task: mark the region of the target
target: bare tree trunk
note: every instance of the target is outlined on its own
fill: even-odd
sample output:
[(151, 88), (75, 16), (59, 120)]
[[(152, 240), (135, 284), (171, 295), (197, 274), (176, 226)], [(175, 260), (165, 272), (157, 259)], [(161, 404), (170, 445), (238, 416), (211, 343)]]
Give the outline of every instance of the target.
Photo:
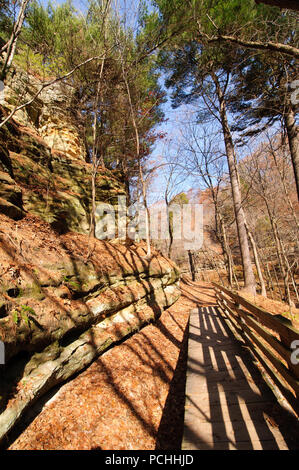
[(168, 254), (168, 258), (172, 259), (171, 258), (171, 254), (173, 241), (173, 224), (171, 223), (170, 214), (170, 208), (169, 193), (168, 195), (170, 180), (169, 178), (166, 187), (164, 196), (166, 208), (166, 212), (168, 228), (169, 236)]
[[(273, 269), (276, 282), (277, 287), (279, 292), (280, 298), (281, 299), (283, 298), (283, 294), (280, 287), (278, 276), (276, 270), (276, 269), (273, 263), (272, 262), (272, 267)], [(281, 267), (280, 268), (281, 270)]]
[(299, 143), (298, 128), (296, 124), (294, 113), (290, 106), (284, 117), (284, 120), (287, 132), (290, 150), (295, 179), (298, 199), (299, 199)]
[[(240, 287), (234, 271), (234, 263), (232, 254), (227, 237), (224, 221), (220, 211), (218, 207), (217, 199), (213, 197), (215, 208), (217, 221), (219, 218), (219, 222), (221, 234), (220, 240), (223, 252), (224, 252), (226, 261), (226, 267), (228, 275), (228, 280), (231, 287), (235, 286), (234, 285), (234, 280), (238, 290)], [(216, 227), (219, 225), (216, 223)]]
[(221, 215), (220, 216), (220, 225), (222, 234), (223, 242), (223, 247), (222, 247), (225, 254), (227, 267), (228, 274), (228, 278), (230, 286), (233, 287), (233, 276), (232, 259), (229, 246), (228, 245), (225, 227), (223, 219)]
[(142, 167), (141, 162), (139, 157), (139, 174), (142, 186), (142, 190), (144, 206), (145, 206), (146, 228), (146, 235), (147, 253), (147, 257), (151, 257), (150, 233), (150, 214), (147, 202), (146, 185), (145, 181), (144, 180)]
[(90, 226), (89, 235), (95, 238), (95, 233), (96, 225), (95, 221), (96, 203), (96, 181), (97, 173), (99, 165), (104, 163), (102, 155), (100, 155), (100, 159), (98, 159), (97, 144), (97, 126), (98, 108), (100, 93), (101, 93), (102, 79), (105, 61), (105, 53), (101, 65), (100, 74), (98, 83), (97, 88), (94, 106), (93, 136), (92, 149), (92, 206)]
[(248, 235), (252, 248), (256, 267), (259, 280), (261, 287), (261, 295), (267, 298), (267, 294), (264, 280), (261, 268), (257, 249), (255, 241), (253, 236), (248, 227), (247, 222), (246, 225)]
[(220, 114), (223, 133), (230, 176), (234, 209), (238, 234), (244, 277), (244, 289), (255, 295), (256, 291), (256, 284), (252, 266), (249, 245), (245, 223), (245, 218), (242, 203), (241, 193), (238, 181), (238, 176), (235, 161), (234, 148), (230, 130), (227, 118), (225, 99), (217, 77), (213, 72), (211, 74), (215, 85), (220, 107)]
[(190, 269), (191, 274), (192, 278), (193, 283), (196, 280), (195, 271), (193, 255), (191, 251), (192, 250), (188, 250), (188, 254)]
[(172, 259), (171, 258), (173, 241), (173, 226), (170, 219), (170, 213), (169, 208), (170, 210), (168, 199), (167, 201), (167, 197), (165, 197), (166, 207), (167, 212), (167, 216), (169, 235), (169, 239), (168, 254), (168, 258)]
[(146, 227), (146, 231), (147, 257), (151, 257), (150, 234), (150, 214), (147, 202), (146, 188), (146, 184), (144, 179), (142, 166), (141, 162), (139, 133), (132, 101), (131, 96), (130, 88), (128, 82), (124, 66), (123, 59), (122, 51), (120, 50), (122, 70), (123, 78), (126, 86), (127, 92), (130, 107), (133, 129), (134, 127), (136, 142), (136, 155), (138, 163), (139, 176), (142, 188), (143, 201), (144, 203), (146, 220), (145, 221)]
[(235, 285), (238, 291), (239, 289), (240, 291), (240, 286), (237, 278), (234, 266), (233, 255), (232, 257), (231, 249), (230, 251), (230, 257), (232, 269), (233, 280), (234, 282), (233, 286)]
[(288, 273), (285, 268), (284, 261), (284, 259), (282, 251), (280, 238), (277, 230), (277, 226), (275, 221), (271, 213), (270, 220), (275, 241), (277, 253), (283, 279), (285, 291), (285, 296), (290, 306), (291, 302), (290, 291), (288, 281)]
[(95, 226), (96, 226), (95, 222), (96, 202), (96, 170), (93, 166), (92, 171), (92, 176), (91, 180), (92, 186), (92, 203), (90, 221), (89, 236), (92, 236), (94, 239), (96, 235), (95, 232)]
[(271, 141), (270, 140), (271, 152), (273, 159), (276, 167), (283, 187), (287, 202), (290, 208), (295, 223), (298, 231), (297, 234), (297, 241), (298, 243), (299, 229), (299, 222), (295, 211), (294, 206), (291, 200), (288, 189), (287, 188), (284, 176), (279, 166), (275, 152), (272, 145)]
[(102, 8), (104, 7), (103, 13), (102, 28), (103, 35), (104, 41), (104, 54), (101, 63), (100, 72), (98, 80), (95, 99), (94, 104), (93, 135), (92, 148), (92, 208), (90, 225), (89, 236), (95, 238), (96, 234), (96, 223), (95, 219), (96, 205), (96, 180), (98, 168), (101, 164), (104, 168), (104, 162), (102, 152), (100, 153), (100, 157), (98, 158), (97, 138), (98, 122), (98, 114), (99, 100), (101, 96), (102, 90), (102, 81), (103, 75), (107, 52), (106, 37), (106, 23), (109, 11), (111, 0), (106, 0), (105, 7), (102, 3)]
[(269, 269), (268, 263), (266, 263), (266, 265), (269, 281), (269, 291), (270, 289), (272, 299), (274, 298), (273, 296), (274, 292), (275, 292), (272, 278), (271, 273)]
[(264, 274), (267, 284), (268, 289), (271, 295), (272, 300), (273, 298), (274, 288), (273, 281), (269, 268), (268, 262), (266, 262), (266, 256), (264, 252), (264, 250), (257, 246), (257, 249), (260, 261), (263, 267)]

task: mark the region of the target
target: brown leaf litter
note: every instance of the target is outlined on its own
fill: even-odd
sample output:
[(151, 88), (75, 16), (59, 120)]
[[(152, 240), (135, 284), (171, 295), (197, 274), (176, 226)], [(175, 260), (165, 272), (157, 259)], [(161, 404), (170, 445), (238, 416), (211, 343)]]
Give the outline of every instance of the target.
[[(163, 313), (156, 323), (147, 326), (121, 344), (113, 348), (101, 356), (85, 371), (62, 387), (54, 398), (44, 406), (42, 411), (9, 448), (15, 450), (27, 449), (42, 450), (83, 450), (87, 449), (120, 450), (131, 450), (172, 449), (179, 448), (183, 429), (186, 353), (186, 331), (190, 309), (203, 300), (192, 286), (183, 282), (182, 287), (183, 295), (177, 303)], [(207, 291), (207, 296), (211, 295), (211, 290)]]

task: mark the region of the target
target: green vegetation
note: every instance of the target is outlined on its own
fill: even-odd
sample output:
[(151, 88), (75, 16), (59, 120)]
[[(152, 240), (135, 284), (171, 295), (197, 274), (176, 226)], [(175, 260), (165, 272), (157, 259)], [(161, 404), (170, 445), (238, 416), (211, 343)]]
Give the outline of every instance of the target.
[(33, 308), (27, 305), (20, 305), (12, 310), (11, 313), (12, 318), (13, 322), (17, 325), (23, 320), (25, 324), (29, 327), (30, 325), (30, 321), (32, 321), (32, 317), (36, 316), (36, 314)]

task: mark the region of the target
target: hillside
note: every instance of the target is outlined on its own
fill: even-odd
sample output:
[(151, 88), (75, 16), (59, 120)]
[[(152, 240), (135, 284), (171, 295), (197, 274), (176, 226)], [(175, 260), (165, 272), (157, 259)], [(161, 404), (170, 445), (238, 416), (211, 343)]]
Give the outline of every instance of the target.
[[(207, 281), (211, 276), (211, 280), (219, 279), (215, 270), (215, 266), (222, 271), (224, 267), (224, 258), (221, 245), (216, 236), (215, 223), (215, 211), (213, 201), (209, 189), (203, 190), (192, 188), (185, 193), (190, 205), (195, 205), (197, 204), (202, 206), (203, 240), (202, 246), (200, 250), (192, 250), (196, 264), (196, 269), (199, 276), (201, 271), (205, 272)], [(182, 238), (173, 240), (171, 257), (184, 273), (190, 273), (190, 266), (188, 252), (185, 247), (185, 244), (188, 239), (190, 228), (186, 227), (182, 233)], [(160, 212), (159, 221), (161, 227), (167, 227), (166, 205), (163, 201), (159, 201), (151, 206), (151, 212), (155, 218), (157, 212)], [(168, 253), (169, 243), (169, 239), (165, 239), (165, 234), (158, 233), (162, 239), (157, 239), (153, 238), (153, 242), (162, 252), (166, 256)], [(191, 216), (191, 227), (193, 230), (194, 224), (194, 212)]]

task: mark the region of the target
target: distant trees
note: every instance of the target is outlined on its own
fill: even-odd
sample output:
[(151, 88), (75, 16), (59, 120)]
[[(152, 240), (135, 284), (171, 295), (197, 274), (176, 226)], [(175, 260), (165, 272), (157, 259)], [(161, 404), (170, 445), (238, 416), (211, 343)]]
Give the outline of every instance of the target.
[(239, 169), (241, 184), (250, 187), (251, 195), (250, 200), (246, 201), (245, 206), (249, 221), (257, 240), (265, 273), (268, 273), (266, 264), (270, 263), (272, 272), (276, 269), (283, 284), (284, 294), (284, 299), (291, 303), (291, 288), (297, 301), (299, 300), (297, 288), (294, 276), (298, 268), (297, 263), (299, 242), (298, 221), (296, 213), (298, 213), (298, 205), (294, 199), (294, 192), (295, 186), (290, 167), (290, 156), (286, 151), (286, 145), (281, 143), (281, 136), (276, 136), (268, 139), (260, 145), (259, 149), (240, 162)]
[(193, 122), (191, 117), (185, 124), (181, 133), (182, 135), (181, 150), (184, 154), (188, 173), (193, 175), (194, 180), (194, 184), (199, 184), (201, 189), (208, 192), (212, 201), (214, 208), (214, 225), (211, 229), (214, 233), (215, 238), (221, 246), (225, 261), (229, 283), (233, 288), (234, 282), (234, 266), (232, 254), (227, 234), (227, 221), (223, 209), (223, 188), (227, 183), (226, 168), (224, 162), (225, 157), (221, 151), (217, 141), (220, 136), (220, 132), (212, 132), (209, 127), (199, 126)]
[(173, 31), (177, 24), (181, 24), (183, 32), (174, 36), (166, 44), (160, 55), (160, 65), (168, 76), (166, 83), (171, 90), (174, 107), (184, 103), (196, 102), (198, 105), (197, 124), (215, 120), (221, 126), (230, 180), (233, 205), (244, 276), (244, 287), (254, 293), (255, 283), (251, 260), (250, 244), (262, 288), (264, 293), (262, 274), (254, 236), (248, 225), (244, 209), (244, 196), (240, 182), (236, 150), (236, 144), (244, 146), (244, 136), (249, 136), (251, 130), (260, 132), (267, 126), (271, 126), (277, 119), (282, 119), (287, 132), (295, 177), (297, 178), (298, 156), (298, 131), (295, 119), (296, 108), (290, 100), (290, 95), (285, 85), (295, 79), (295, 58), (299, 57), (298, 42), (295, 12), (282, 12), (277, 8), (261, 4), (257, 6), (253, 1), (237, 1), (233, 0), (217, 1), (189, 0), (185, 2), (178, 0), (155, 0), (154, 4), (158, 10), (156, 17), (157, 28), (163, 24), (165, 30)]
[[(295, 183), (290, 163), (291, 159), (288, 146), (281, 133), (271, 135), (262, 133), (263, 139), (258, 148), (250, 153), (250, 145), (247, 155), (238, 162), (236, 166), (241, 193), (246, 229), (255, 266), (255, 270), (260, 293), (265, 296), (270, 295), (279, 299), (279, 295), (292, 306), (292, 299), (299, 302), (298, 289), (296, 282), (298, 274), (299, 235), (298, 224), (299, 207), (296, 198)], [(217, 130), (212, 131), (210, 126), (205, 129), (196, 125), (191, 116), (182, 129), (182, 140), (180, 145), (181, 165), (186, 167), (186, 175), (192, 174), (194, 184), (202, 190), (204, 195), (209, 198), (214, 207), (215, 223), (211, 226), (222, 249), (226, 266), (228, 282), (239, 289), (239, 272), (236, 267), (239, 263), (238, 245), (233, 204), (230, 194), (229, 179), (221, 150), (218, 146)], [(208, 257), (208, 249), (201, 252)]]
[[(252, 268), (247, 232), (236, 168), (236, 160), (235, 151), (227, 115), (227, 95), (231, 75), (230, 71), (234, 62), (232, 47), (221, 47), (207, 46), (203, 49), (192, 36), (190, 40), (184, 47), (171, 49), (163, 54), (163, 67), (171, 75), (166, 84), (174, 89), (173, 98), (175, 105), (186, 102), (197, 100), (201, 97), (203, 101), (210, 119), (215, 118), (221, 125), (229, 170), (240, 248), (243, 267), (245, 288), (255, 293), (255, 280)], [(203, 118), (203, 113), (199, 113), (199, 119)]]

